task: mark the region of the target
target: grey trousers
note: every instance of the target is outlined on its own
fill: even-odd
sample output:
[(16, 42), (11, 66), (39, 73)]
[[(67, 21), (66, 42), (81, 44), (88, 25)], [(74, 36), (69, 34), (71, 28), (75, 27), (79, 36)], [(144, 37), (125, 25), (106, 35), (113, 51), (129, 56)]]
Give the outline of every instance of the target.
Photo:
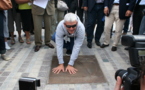
[(8, 15), (7, 10), (4, 10), (4, 16), (5, 16), (3, 25), (5, 26), (3, 27), (4, 33), (4, 37), (7, 38), (9, 37), (9, 33), (8, 24)]
[(51, 38), (50, 34), (52, 22), (52, 15), (48, 15), (46, 11), (45, 11), (44, 15), (35, 15), (33, 14), (34, 29), (34, 34), (35, 32), (34, 36), (35, 34), (35, 45), (38, 46), (42, 45), (42, 36), (41, 38), (42, 34), (41, 31), (42, 33), (42, 22), (44, 19), (45, 34), (44, 32), (45, 38), (44, 36), (45, 42), (45, 44), (48, 44), (50, 41), (51, 40), (50, 36)]

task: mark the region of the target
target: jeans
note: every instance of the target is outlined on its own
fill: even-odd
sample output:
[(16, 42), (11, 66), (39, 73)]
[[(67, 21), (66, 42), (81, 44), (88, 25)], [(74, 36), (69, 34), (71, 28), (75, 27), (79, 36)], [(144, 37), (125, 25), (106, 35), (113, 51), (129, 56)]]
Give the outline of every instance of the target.
[[(64, 41), (63, 48), (67, 48), (65, 49), (73, 51), (71, 50), (73, 50), (74, 42), (74, 37), (68, 37), (70, 38), (70, 42), (67, 41), (66, 43), (64, 39)], [(52, 35), (51, 39), (55, 42), (55, 38), (56, 32)]]

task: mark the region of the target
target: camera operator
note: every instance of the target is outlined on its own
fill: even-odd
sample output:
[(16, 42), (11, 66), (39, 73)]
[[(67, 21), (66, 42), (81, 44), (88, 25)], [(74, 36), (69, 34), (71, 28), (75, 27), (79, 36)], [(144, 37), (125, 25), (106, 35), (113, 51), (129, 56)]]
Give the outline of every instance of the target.
[[(140, 78), (140, 90), (145, 90), (145, 61), (144, 59), (141, 63), (141, 66), (140, 75), (141, 73)], [(115, 88), (114, 90), (124, 90), (124, 87), (120, 86), (122, 85), (122, 80), (120, 76), (118, 76), (117, 79), (116, 83)]]

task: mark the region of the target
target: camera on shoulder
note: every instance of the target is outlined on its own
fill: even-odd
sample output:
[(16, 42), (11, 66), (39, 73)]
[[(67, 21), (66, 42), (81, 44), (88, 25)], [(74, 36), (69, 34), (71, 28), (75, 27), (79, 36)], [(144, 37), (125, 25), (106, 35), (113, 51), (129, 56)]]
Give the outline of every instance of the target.
[(140, 90), (140, 83), (139, 83), (141, 75), (141, 63), (144, 59), (145, 61), (145, 36), (143, 35), (124, 35), (123, 37), (122, 35), (121, 41), (122, 45), (127, 46), (128, 46), (128, 48), (130, 63), (132, 67), (127, 68), (127, 70), (121, 69), (117, 70), (115, 74), (115, 78), (116, 80), (118, 75), (119, 76), (122, 78), (122, 83), (124, 87), (124, 90)]

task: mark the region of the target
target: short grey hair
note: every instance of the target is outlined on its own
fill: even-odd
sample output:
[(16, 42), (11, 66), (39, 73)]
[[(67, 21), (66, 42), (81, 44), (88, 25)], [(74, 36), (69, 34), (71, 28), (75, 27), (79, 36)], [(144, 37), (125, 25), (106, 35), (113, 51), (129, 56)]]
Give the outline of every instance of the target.
[(76, 14), (72, 13), (67, 13), (64, 17), (64, 22), (71, 22), (78, 21), (77, 16)]

